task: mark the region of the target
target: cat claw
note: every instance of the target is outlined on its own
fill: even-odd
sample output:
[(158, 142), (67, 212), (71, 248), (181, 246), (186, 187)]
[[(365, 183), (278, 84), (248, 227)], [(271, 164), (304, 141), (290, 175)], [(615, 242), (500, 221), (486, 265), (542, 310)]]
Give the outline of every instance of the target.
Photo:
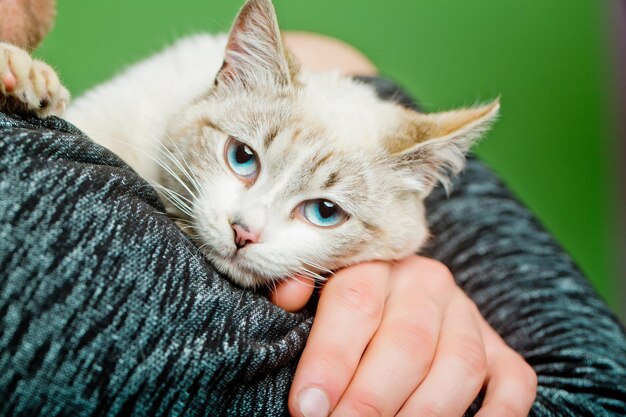
[(0, 109), (18, 112), (23, 111), (35, 113), (39, 117), (44, 117), (52, 115), (59, 116), (63, 113), (70, 99), (70, 95), (68, 91), (61, 83), (57, 74), (48, 64), (34, 59), (25, 51), (15, 46), (0, 42)]

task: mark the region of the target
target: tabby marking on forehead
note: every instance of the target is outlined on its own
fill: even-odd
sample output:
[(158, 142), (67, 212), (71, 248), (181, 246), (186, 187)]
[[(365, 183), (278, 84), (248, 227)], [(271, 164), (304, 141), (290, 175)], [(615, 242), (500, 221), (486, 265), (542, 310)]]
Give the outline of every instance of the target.
[(293, 174), (292, 180), (286, 188), (284, 192), (285, 195), (297, 194), (303, 192), (311, 187), (311, 181), (317, 170), (333, 158), (332, 152), (322, 154), (318, 154), (311, 157), (307, 157), (309, 156), (302, 152), (303, 162)]
[[(207, 128), (212, 129), (221, 133), (221, 129), (216, 125), (208, 118), (203, 116), (195, 119), (191, 122), (187, 124), (178, 127), (178, 129), (174, 132), (170, 132), (169, 139), (175, 141), (179, 142), (187, 137), (191, 137), (202, 136), (202, 131)], [(193, 141), (190, 145), (191, 146), (197, 145)], [(165, 146), (169, 146), (170, 144), (166, 142)], [(203, 141), (198, 141), (199, 146)]]
[(264, 144), (265, 148), (268, 148), (274, 140), (278, 134), (280, 130), (277, 126), (275, 126), (271, 128), (270, 129), (266, 136), (265, 135)]
[(298, 126), (297, 126), (292, 134), (291, 141), (293, 142), (297, 142), (302, 134), (303, 132), (302, 128)]
[(318, 123), (320, 122), (314, 122), (295, 115), (289, 124), (296, 126), (290, 138), (290, 146), (299, 147), (304, 147), (304, 149), (308, 149), (308, 147), (313, 146), (324, 140), (326, 134), (323, 126)]
[(221, 132), (223, 132), (223, 130), (208, 117), (204, 116), (197, 119), (196, 123), (201, 129), (207, 127), (214, 130)]
[(339, 178), (339, 171), (333, 171), (329, 176), (323, 186), (324, 189), (328, 189), (334, 186), (338, 182)]
[(314, 158), (312, 163), (311, 166), (309, 174), (311, 176), (322, 166), (326, 164), (333, 156), (333, 152), (328, 152), (322, 156), (318, 155)]

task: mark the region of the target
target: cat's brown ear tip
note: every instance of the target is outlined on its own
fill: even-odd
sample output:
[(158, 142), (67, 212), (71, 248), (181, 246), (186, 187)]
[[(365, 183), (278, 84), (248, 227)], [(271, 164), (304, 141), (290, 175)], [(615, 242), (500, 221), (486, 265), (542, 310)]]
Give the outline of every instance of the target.
[(268, 9), (273, 10), (274, 6), (272, 0), (247, 0), (243, 6), (242, 9), (247, 9), (256, 7), (261, 9), (268, 10)]
[(486, 104), (479, 107), (481, 115), (480, 118), (490, 119), (495, 118), (498, 114), (500, 110), (501, 104), (501, 96), (499, 95), (492, 101)]
[(498, 95), (492, 102), (491, 104), (492, 108), (493, 111), (497, 112), (500, 110), (501, 104), (501, 95)]
[(245, 25), (255, 20), (255, 16), (260, 18), (258, 22), (254, 23), (257, 25), (261, 24), (261, 26), (267, 25), (272, 26), (277, 26), (277, 20), (275, 8), (271, 0), (247, 0), (243, 5), (240, 10), (234, 24), (235, 27), (239, 25)]

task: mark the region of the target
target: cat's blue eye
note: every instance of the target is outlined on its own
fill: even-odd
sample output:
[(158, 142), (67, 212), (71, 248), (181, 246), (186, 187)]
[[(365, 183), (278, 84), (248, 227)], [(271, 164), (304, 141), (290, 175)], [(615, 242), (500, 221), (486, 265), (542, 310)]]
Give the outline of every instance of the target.
[(329, 227), (336, 226), (344, 222), (349, 216), (336, 204), (331, 201), (322, 199), (317, 199), (315, 200), (310, 200), (303, 203), (302, 208), (303, 215), (308, 221), (317, 226), (324, 227)]
[(238, 176), (247, 181), (253, 181), (258, 175), (260, 166), (258, 158), (255, 152), (247, 145), (233, 138), (230, 138), (227, 143), (225, 151), (225, 158), (231, 170)]

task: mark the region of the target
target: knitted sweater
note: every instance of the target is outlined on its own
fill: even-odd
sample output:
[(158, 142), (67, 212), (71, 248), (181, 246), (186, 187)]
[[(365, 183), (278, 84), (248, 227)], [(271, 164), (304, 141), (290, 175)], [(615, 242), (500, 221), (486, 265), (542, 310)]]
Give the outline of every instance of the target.
[[(273, 305), (261, 295), (236, 287), (217, 273), (188, 238), (167, 216), (154, 190), (116, 156), (86, 138), (79, 130), (59, 119), (21, 118), (0, 113), (0, 416), (284, 416), (291, 380), (313, 319), (310, 312), (291, 314)], [(533, 216), (479, 160), (470, 157), (466, 171), (457, 179), (449, 197), (439, 188), (428, 199), (428, 220), (434, 237), (424, 253), (445, 263), (497, 332), (532, 365), (538, 376), (538, 393), (531, 416), (589, 416), (626, 415), (626, 336), (623, 328), (570, 259)], [(480, 403), (480, 396), (467, 413), (472, 416)]]

